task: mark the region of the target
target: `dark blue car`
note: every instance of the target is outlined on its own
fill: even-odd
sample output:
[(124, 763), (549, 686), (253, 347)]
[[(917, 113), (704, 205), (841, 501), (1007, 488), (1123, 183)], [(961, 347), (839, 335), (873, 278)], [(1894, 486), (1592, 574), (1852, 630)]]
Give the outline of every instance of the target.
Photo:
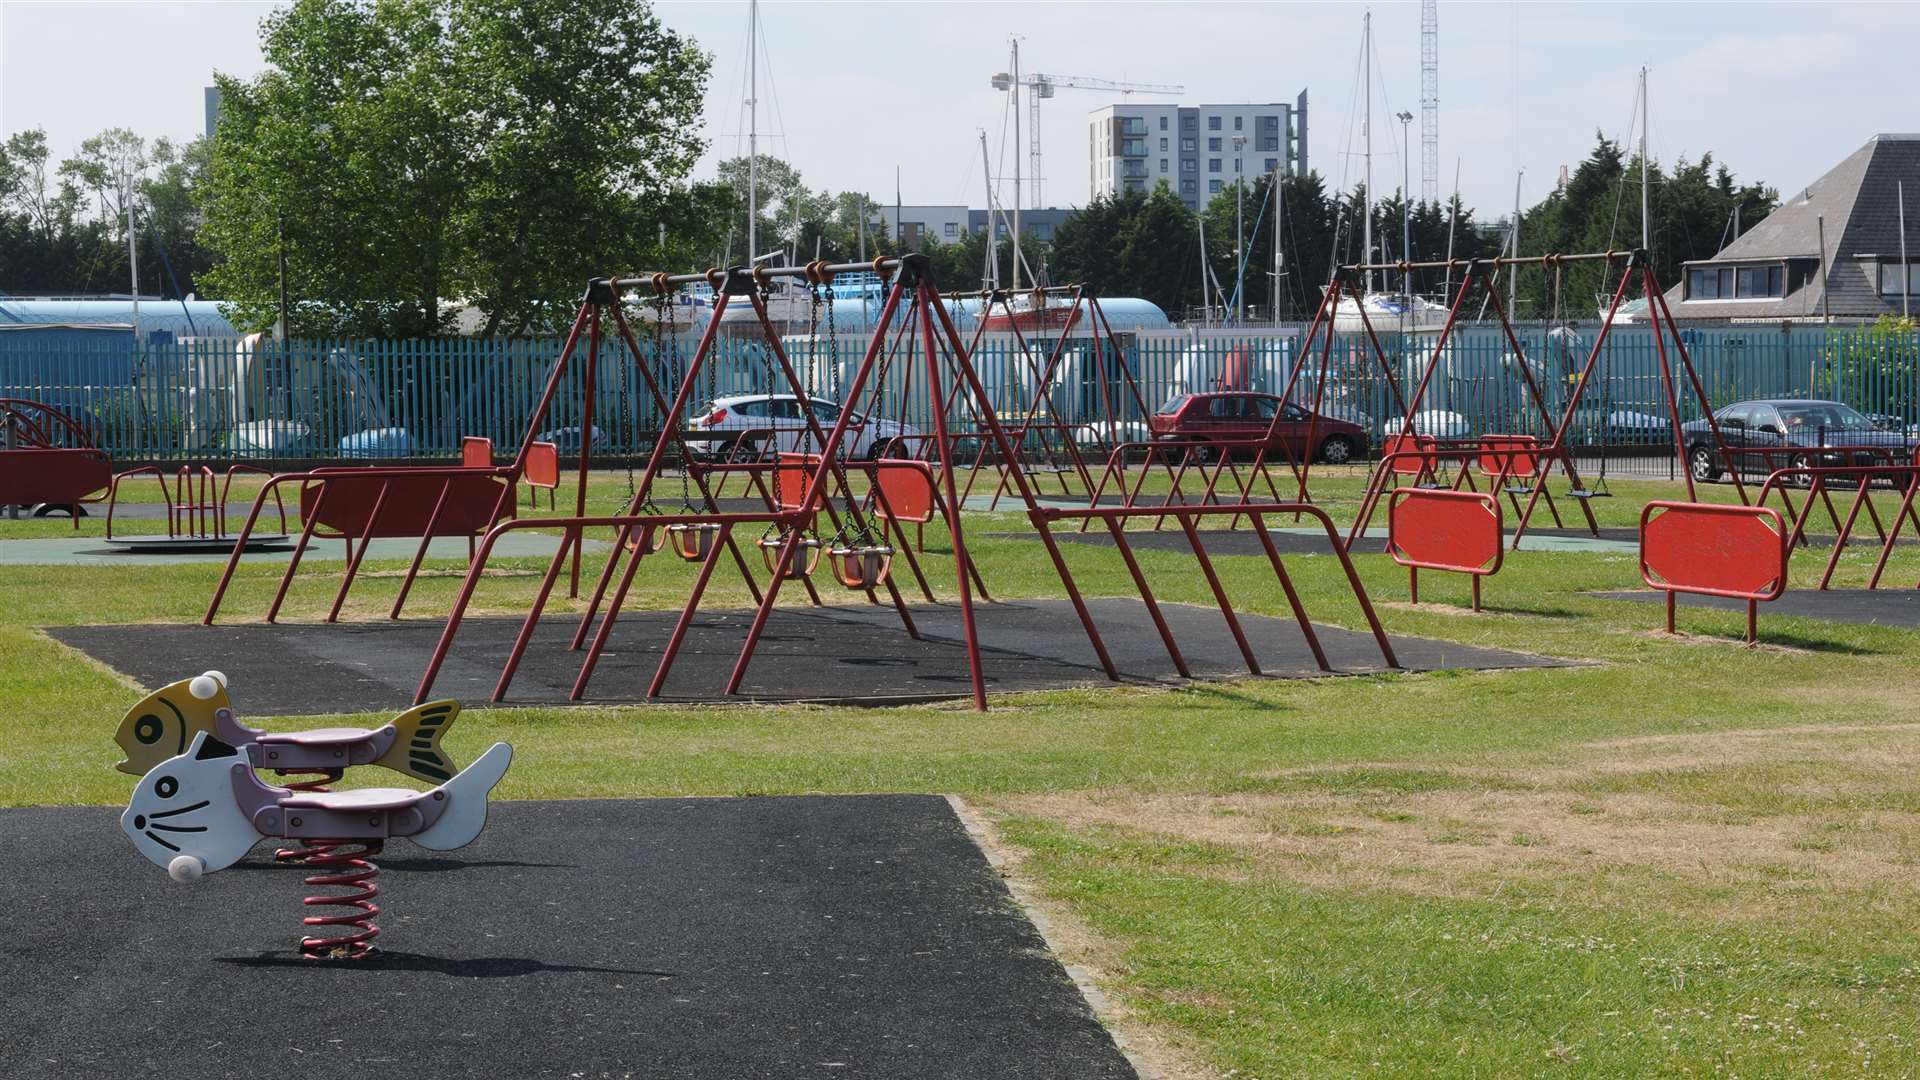
[(1712, 428), (1704, 418), (1682, 424), (1689, 467), (1696, 482), (1715, 482), (1732, 467), (1743, 473), (1764, 476), (1783, 468), (1905, 464), (1912, 459), (1913, 443), (1902, 431), (1887, 431), (1856, 410), (1840, 402), (1816, 399), (1761, 399), (1734, 403), (1717, 410), (1714, 415), (1726, 453), (1715, 448)]

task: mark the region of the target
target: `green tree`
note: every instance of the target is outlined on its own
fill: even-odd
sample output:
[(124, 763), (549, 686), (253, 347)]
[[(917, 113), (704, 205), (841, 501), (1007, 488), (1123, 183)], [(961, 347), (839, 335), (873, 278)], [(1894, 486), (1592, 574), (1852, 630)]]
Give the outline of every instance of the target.
[(452, 298), (468, 299), (487, 314), (486, 334), (547, 328), (565, 319), (588, 276), (637, 270), (659, 259), (687, 265), (712, 244), (707, 214), (716, 202), (713, 190), (684, 183), (701, 146), (695, 129), (709, 61), (689, 40), (663, 28), (648, 6), (617, 0), (302, 0), (263, 19), (261, 44), (269, 70), (249, 82), (219, 75), (224, 111), (207, 172), (207, 241), (219, 260), (209, 277), (242, 325), (265, 327), (277, 314), (279, 263), (284, 250), (295, 333), (406, 336), (445, 330)]
[[(1761, 183), (1742, 184), (1708, 152), (1696, 162), (1679, 159), (1669, 174), (1656, 162), (1645, 162), (1598, 133), (1595, 148), (1553, 193), (1521, 214), (1521, 253), (1526, 254), (1589, 252), (1638, 248), (1641, 235), (1640, 197), (1641, 171), (1645, 167), (1649, 189), (1651, 250), (1655, 275), (1664, 287), (1676, 282), (1685, 261), (1710, 257), (1732, 239), (1731, 226), (1737, 206), (1742, 230), (1761, 221), (1778, 203), (1777, 192)], [(1593, 318), (1595, 307), (1605, 302), (1620, 282), (1620, 267), (1590, 263), (1565, 265), (1556, 276), (1539, 267), (1522, 268), (1518, 284), (1520, 315), (1530, 318)]]

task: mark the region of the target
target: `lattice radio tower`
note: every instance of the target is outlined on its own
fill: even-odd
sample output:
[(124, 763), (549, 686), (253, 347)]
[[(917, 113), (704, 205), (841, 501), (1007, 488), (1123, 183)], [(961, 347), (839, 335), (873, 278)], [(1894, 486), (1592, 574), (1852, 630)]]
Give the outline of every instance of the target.
[(1437, 203), (1439, 195), (1438, 33), (1437, 0), (1423, 0), (1421, 23), (1421, 96), (1423, 201)]

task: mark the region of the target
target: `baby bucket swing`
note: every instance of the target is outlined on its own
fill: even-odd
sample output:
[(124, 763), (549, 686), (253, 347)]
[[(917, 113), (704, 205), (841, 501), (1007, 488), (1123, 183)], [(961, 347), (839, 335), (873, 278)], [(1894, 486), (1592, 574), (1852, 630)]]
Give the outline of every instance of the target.
[[(887, 582), (895, 550), (885, 540), (884, 532), (877, 536), (873, 529), (873, 503), (881, 490), (878, 454), (869, 475), (870, 488), (864, 513), (856, 503), (842, 476), (842, 488), (847, 500), (848, 516), (827, 548), (827, 556), (834, 578), (847, 589), (859, 591), (869, 590)], [(841, 403), (840, 371), (831, 287), (832, 272), (825, 261), (815, 263), (809, 277), (828, 287), (826, 302), (829, 382), (832, 399), (843, 409), (852, 407), (850, 403)], [(871, 412), (875, 417), (881, 414), (892, 352), (882, 352), (876, 371)], [(878, 450), (878, 431), (869, 442)], [(812, 341), (809, 345), (809, 369), (812, 365)]]
[[(1603, 347), (1606, 351), (1599, 365), (1601, 398), (1598, 414), (1597, 434), (1599, 442), (1598, 472), (1591, 488), (1577, 483), (1564, 492), (1567, 496), (1579, 500), (1612, 498), (1607, 481), (1610, 452), (1611, 428), (1614, 416), (1611, 374), (1612, 343), (1610, 338)], [(1555, 284), (1555, 311), (1557, 317), (1563, 315), (1563, 294), (1559, 267), (1556, 263)], [(1555, 319), (1572, 334), (1571, 324), (1558, 317)], [(1603, 274), (1611, 272), (1611, 262), (1603, 266)], [(1584, 393), (1584, 387), (1576, 387), (1577, 392)], [(1570, 352), (1569, 359), (1578, 360)], [(1624, 275), (1632, 270), (1623, 270)]]
[[(669, 296), (670, 286), (664, 273), (653, 275), (655, 325), (652, 352), (656, 363), (665, 358), (665, 371), (676, 388), (686, 379), (678, 334), (668, 332), (672, 314)], [(704, 561), (722, 531), (719, 523), (702, 521), (669, 524), (664, 530), (653, 530), (649, 552), (669, 547), (684, 561), (695, 563)], [(681, 488), (681, 514), (700, 514), (705, 508), (693, 504), (690, 487), (690, 475), (693, 467), (691, 450), (684, 434), (684, 425), (675, 424), (675, 433), (680, 460)], [(716, 365), (710, 361), (707, 365), (709, 401), (717, 390)], [(653, 502), (650, 489), (641, 513), (664, 513)], [(631, 473), (629, 469), (629, 504), (633, 498)], [(637, 534), (630, 544), (637, 546), (641, 539)]]
[[(804, 268), (810, 292), (810, 308), (804, 381), (793, 404), (801, 424), (796, 454), (788, 455), (780, 451), (777, 427), (773, 441), (772, 500), (777, 510), (804, 509), (811, 524), (814, 508), (799, 506), (808, 495), (807, 466), (812, 457), (815, 421), (811, 413), (811, 387), (815, 384), (817, 343), (822, 307), (819, 261), (813, 261)], [(769, 574), (781, 577), (781, 551), (791, 541), (796, 547), (793, 559), (787, 561), (784, 578), (790, 580), (810, 577), (820, 562), (826, 547), (810, 525), (804, 528), (773, 522), (757, 542)], [(792, 463), (801, 478), (800, 491), (791, 507), (785, 496), (783, 477)], [(777, 383), (773, 357), (770, 347), (763, 355), (766, 382), (770, 395)], [(835, 462), (833, 469), (842, 489), (846, 488), (846, 477)], [(829, 297), (829, 330), (831, 334), (831, 301)]]

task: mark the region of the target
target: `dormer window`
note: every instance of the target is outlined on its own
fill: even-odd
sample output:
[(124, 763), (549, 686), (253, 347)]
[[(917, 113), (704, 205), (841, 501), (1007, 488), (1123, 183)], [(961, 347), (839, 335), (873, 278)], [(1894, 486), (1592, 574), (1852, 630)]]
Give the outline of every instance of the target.
[(1703, 300), (1733, 297), (1734, 277), (1733, 269), (1729, 267), (1723, 268), (1706, 267), (1691, 269), (1688, 273), (1687, 300)]
[(1906, 295), (1920, 295), (1920, 264), (1903, 264), (1897, 263), (1881, 263), (1879, 267), (1879, 291), (1881, 295), (1900, 296), (1904, 291)]
[(1737, 268), (1735, 298), (1776, 298), (1784, 295), (1784, 268), (1778, 265)]
[(1782, 298), (1786, 292), (1786, 269), (1781, 263), (1755, 266), (1711, 266), (1690, 268), (1687, 277), (1687, 301)]

